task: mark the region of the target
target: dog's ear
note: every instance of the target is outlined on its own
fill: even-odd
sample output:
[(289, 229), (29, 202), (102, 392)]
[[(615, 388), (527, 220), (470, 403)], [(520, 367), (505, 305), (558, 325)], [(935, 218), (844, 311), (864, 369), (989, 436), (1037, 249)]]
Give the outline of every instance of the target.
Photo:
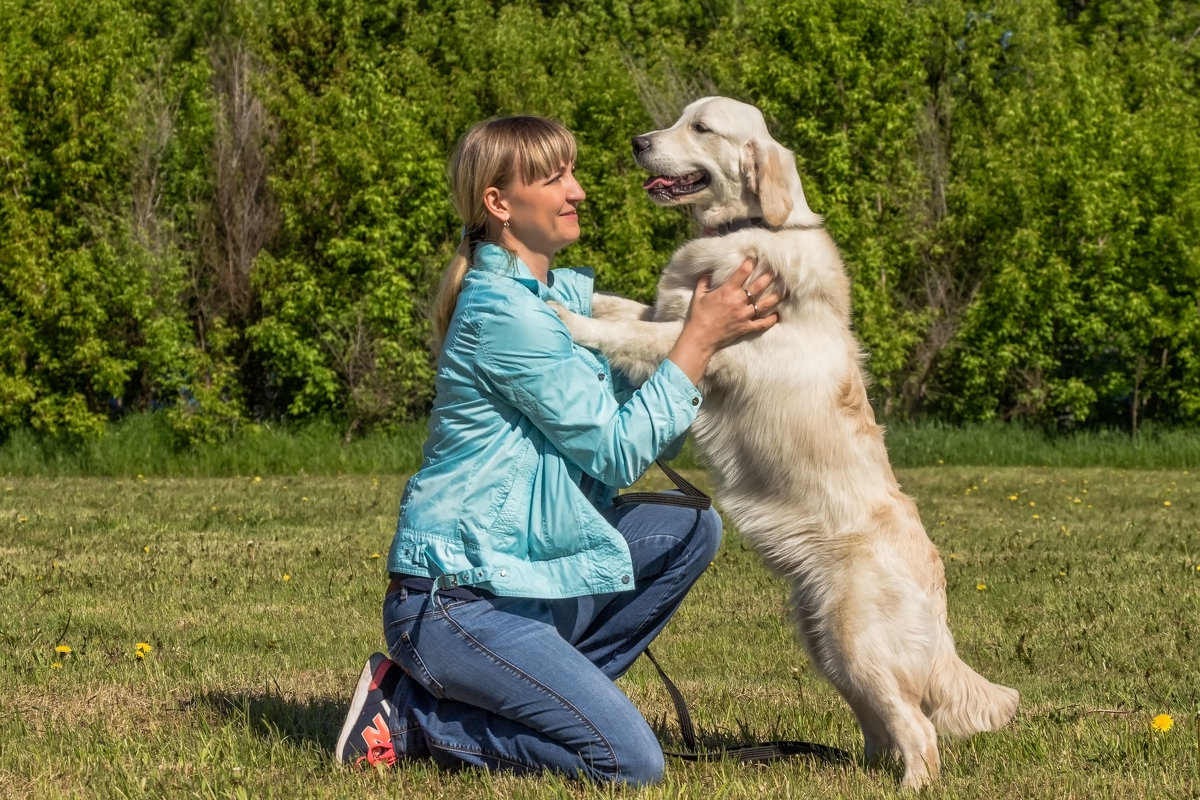
[(790, 154), (776, 143), (750, 140), (743, 146), (740, 167), (747, 180), (747, 186), (757, 197), (765, 219), (769, 226), (778, 226), (785, 222), (793, 210), (794, 202), (788, 177), (788, 168), (791, 164)]

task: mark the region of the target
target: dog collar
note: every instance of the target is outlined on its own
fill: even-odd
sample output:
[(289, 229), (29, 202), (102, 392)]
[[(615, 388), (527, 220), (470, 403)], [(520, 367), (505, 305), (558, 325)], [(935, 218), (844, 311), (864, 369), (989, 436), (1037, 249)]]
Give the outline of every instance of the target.
[(708, 236), (724, 236), (734, 232), (753, 227), (766, 228), (770, 228), (766, 220), (760, 217), (735, 219), (717, 226), (703, 229), (703, 235)]

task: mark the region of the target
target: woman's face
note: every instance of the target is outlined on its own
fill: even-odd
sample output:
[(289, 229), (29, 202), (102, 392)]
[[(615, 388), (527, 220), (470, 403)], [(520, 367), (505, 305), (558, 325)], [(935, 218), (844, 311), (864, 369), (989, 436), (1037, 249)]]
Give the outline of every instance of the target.
[(503, 230), (504, 238), (511, 238), (518, 246), (548, 258), (567, 245), (576, 241), (580, 235), (577, 205), (587, 196), (573, 174), (574, 164), (563, 164), (552, 176), (529, 183), (518, 182), (500, 192), (508, 208), (508, 227)]

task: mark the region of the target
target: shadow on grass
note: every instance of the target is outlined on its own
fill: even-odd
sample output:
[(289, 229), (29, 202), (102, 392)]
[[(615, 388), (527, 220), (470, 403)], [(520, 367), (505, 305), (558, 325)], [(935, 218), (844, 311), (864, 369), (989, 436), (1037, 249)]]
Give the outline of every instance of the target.
[(206, 706), (227, 719), (243, 724), (259, 737), (274, 742), (289, 740), (301, 746), (310, 745), (327, 752), (332, 752), (347, 709), (346, 701), (327, 698), (314, 698), (305, 704), (270, 692), (242, 693), (210, 692), (196, 696), (188, 705)]

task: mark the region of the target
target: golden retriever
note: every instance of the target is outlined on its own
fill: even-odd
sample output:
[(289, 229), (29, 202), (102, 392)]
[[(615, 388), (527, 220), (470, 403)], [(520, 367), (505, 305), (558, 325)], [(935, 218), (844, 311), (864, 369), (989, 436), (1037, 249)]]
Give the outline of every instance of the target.
[(672, 127), (633, 138), (634, 157), (652, 176), (643, 187), (659, 205), (692, 205), (703, 233), (675, 252), (660, 278), (653, 308), (605, 293), (595, 295), (592, 319), (557, 309), (577, 343), (600, 351), (637, 381), (649, 377), (677, 338), (698, 278), (708, 272), (719, 286), (749, 254), (775, 273), (779, 322), (768, 331), (717, 352), (703, 380), (704, 402), (691, 433), (714, 477), (717, 498), (741, 534), (790, 585), (794, 620), (815, 666), (847, 700), (862, 728), (868, 764), (895, 753), (903, 759), (903, 785), (917, 789), (937, 777), (940, 763), (936, 734), (963, 736), (999, 728), (1015, 716), (1018, 692), (985, 680), (958, 657), (947, 621), (944, 567), (912, 500), (900, 490), (867, 395), (860, 347), (852, 331), (849, 283), (838, 249), (806, 201), (792, 153), (773, 140), (758, 109), (730, 99), (712, 97), (691, 103)]

